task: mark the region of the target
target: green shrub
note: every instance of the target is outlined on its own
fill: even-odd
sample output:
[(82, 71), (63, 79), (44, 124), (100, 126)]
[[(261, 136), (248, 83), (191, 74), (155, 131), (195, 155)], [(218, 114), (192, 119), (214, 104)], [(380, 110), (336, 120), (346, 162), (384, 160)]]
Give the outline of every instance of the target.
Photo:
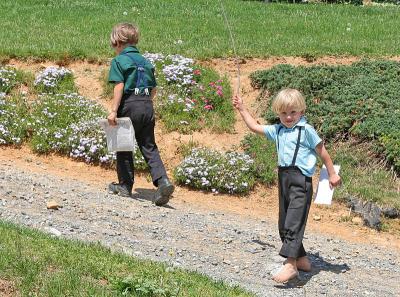
[(220, 192), (229, 193), (246, 193), (253, 188), (255, 182), (254, 173), (253, 160), (246, 154), (235, 152), (222, 153), (217, 151), (206, 148), (193, 148), (189, 154), (174, 171), (174, 176), (177, 183), (195, 188), (213, 192), (216, 193)]
[(28, 112), (28, 109), (25, 97), (21, 96), (8, 96), (4, 93), (0, 93), (0, 145), (6, 145), (10, 144), (17, 145), (21, 144), (27, 136), (27, 123), (26, 116)]
[[(372, 141), (375, 145), (379, 146), (384, 153), (386, 158), (393, 164), (399, 173), (400, 167), (399, 133), (400, 127), (400, 101), (398, 97), (400, 93), (400, 63), (391, 61), (372, 61), (364, 60), (349, 66), (328, 66), (296, 67), (288, 65), (279, 65), (268, 71), (258, 71), (251, 75), (253, 87), (260, 87), (274, 96), (281, 89), (287, 87), (299, 89), (306, 96), (307, 108), (306, 114), (310, 123), (314, 125), (325, 138), (332, 139), (354, 135), (366, 141)], [(273, 123), (277, 118), (269, 109), (265, 114), (265, 118)]]
[(277, 174), (276, 170), (277, 166), (277, 157), (275, 145), (273, 142), (269, 141), (264, 137), (254, 134), (247, 134), (241, 143), (244, 150), (254, 161), (254, 170), (255, 176), (257, 180), (264, 184), (269, 185), (275, 184), (277, 180)]

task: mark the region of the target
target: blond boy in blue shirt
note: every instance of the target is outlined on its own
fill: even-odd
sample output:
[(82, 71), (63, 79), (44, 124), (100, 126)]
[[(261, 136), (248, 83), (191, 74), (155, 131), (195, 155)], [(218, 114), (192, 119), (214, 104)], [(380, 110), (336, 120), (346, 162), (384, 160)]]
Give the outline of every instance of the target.
[(283, 283), (298, 276), (298, 270), (311, 271), (311, 263), (308, 258), (302, 243), (313, 192), (312, 185), (312, 176), (315, 171), (317, 155), (320, 156), (328, 171), (330, 187), (334, 187), (340, 185), (341, 179), (335, 172), (332, 161), (321, 139), (311, 125), (307, 124), (304, 116), (306, 105), (304, 98), (298, 90), (292, 89), (282, 89), (272, 101), (272, 109), (279, 117), (281, 123), (273, 125), (261, 125), (253, 118), (245, 107), (241, 98), (237, 95), (232, 99), (234, 107), (238, 110), (246, 124), (253, 132), (266, 136), (269, 140), (274, 141), (277, 149), (278, 157), (279, 203), (279, 232), (282, 242), (282, 246), (279, 254), (286, 259), (282, 268), (273, 278), (276, 282)]

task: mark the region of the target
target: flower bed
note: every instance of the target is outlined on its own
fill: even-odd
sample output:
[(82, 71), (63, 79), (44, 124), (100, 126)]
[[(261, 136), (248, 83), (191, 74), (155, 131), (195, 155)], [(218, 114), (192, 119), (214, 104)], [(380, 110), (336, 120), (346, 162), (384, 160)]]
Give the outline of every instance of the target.
[[(97, 163), (105, 165), (109, 165), (113, 163), (116, 157), (114, 153), (108, 153), (106, 145), (106, 137), (104, 132), (98, 124), (98, 119), (106, 117), (106, 112), (100, 105), (81, 96), (75, 93), (69, 94), (49, 94), (39, 96), (38, 101), (32, 105), (32, 112), (29, 124), (32, 131), (31, 146), (34, 151), (40, 153), (45, 153), (54, 152), (66, 155), (90, 163)], [(138, 149), (135, 153), (135, 168), (140, 170), (146, 167), (144, 160)]]
[(10, 67), (0, 67), (0, 93), (9, 93), (9, 92), (17, 83), (17, 75), (16, 70)]
[(27, 135), (27, 122), (25, 117), (28, 112), (27, 104), (23, 97), (9, 96), (4, 93), (0, 93), (0, 145), (20, 145), (23, 141)]
[(156, 67), (157, 73), (158, 85), (159, 83), (156, 110), (168, 131), (176, 130), (185, 133), (189, 133), (193, 131), (208, 128), (217, 133), (231, 131), (233, 127), (234, 119), (234, 112), (230, 102), (231, 94), (230, 86), (227, 77), (220, 78), (217, 73), (212, 70), (195, 64), (194, 60), (178, 55), (173, 55), (165, 56), (161, 54), (144, 54)]
[(209, 191), (216, 193), (248, 193), (253, 187), (255, 182), (253, 165), (254, 161), (246, 154), (235, 152), (222, 153), (217, 151), (205, 148), (193, 148), (190, 153), (174, 171), (174, 176), (177, 183), (198, 189)]
[(72, 71), (66, 68), (62, 67), (57, 67), (51, 66), (46, 68), (37, 75), (34, 82), (35, 90), (39, 93), (64, 93), (75, 92), (76, 88), (74, 82), (73, 75)]

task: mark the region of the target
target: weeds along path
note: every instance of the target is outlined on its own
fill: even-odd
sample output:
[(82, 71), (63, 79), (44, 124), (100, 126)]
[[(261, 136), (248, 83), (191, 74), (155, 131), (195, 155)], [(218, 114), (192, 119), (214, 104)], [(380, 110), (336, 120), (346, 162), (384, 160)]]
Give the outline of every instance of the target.
[[(318, 296), (322, 294), (344, 296), (362, 296), (372, 294), (379, 296), (399, 296), (400, 238), (399, 233), (391, 232), (379, 233), (351, 222), (342, 222), (340, 218), (349, 212), (345, 207), (336, 203), (330, 208), (312, 206), (306, 233), (305, 245), (311, 253), (315, 270), (311, 273), (301, 275), (300, 287), (292, 286), (286, 290), (276, 287), (270, 279), (270, 272), (278, 267), (282, 259), (276, 256), (280, 244), (277, 234), (277, 189), (259, 186), (247, 197), (210, 194), (178, 187), (168, 208), (153, 207), (151, 200), (154, 189), (147, 175), (136, 175), (134, 199), (129, 199), (108, 195), (105, 190), (107, 184), (116, 179), (116, 172), (95, 166), (91, 166), (59, 156), (37, 156), (26, 147), (19, 149), (0, 146), (0, 217), (15, 222), (49, 232), (60, 231), (64, 237), (94, 241), (100, 240), (104, 245), (141, 257), (167, 262), (171, 265), (196, 270), (247, 287), (261, 296)], [(205, 132), (197, 132), (192, 135), (182, 135), (178, 133), (164, 133), (162, 125), (158, 124), (156, 134), (162, 157), (169, 171), (180, 162), (179, 147), (192, 139), (202, 145), (219, 149), (228, 149), (238, 144), (248, 131), (242, 121), (237, 121), (235, 128), (236, 134), (212, 134)], [(299, 65), (310, 65), (302, 58), (273, 58), (264, 60), (252, 59), (241, 62), (241, 94), (253, 113), (257, 114), (256, 98), (259, 92), (251, 88), (248, 75), (258, 69), (265, 69), (284, 62)], [(95, 65), (82, 62), (76, 62), (66, 66), (74, 71), (80, 93), (107, 106), (108, 102), (101, 98), (102, 90), (99, 78), (108, 65)], [(234, 86), (236, 79), (235, 60), (210, 60), (201, 63), (214, 67), (222, 74), (227, 74)], [(356, 58), (337, 59), (325, 58), (312, 63), (347, 64), (354, 62)], [(15, 61), (10, 61), (15, 67), (33, 71), (43, 64)], [(48, 200), (55, 200), (63, 207), (55, 211), (45, 209)], [(317, 215), (321, 220), (312, 220)], [(43, 66), (52, 65), (46, 61)]]

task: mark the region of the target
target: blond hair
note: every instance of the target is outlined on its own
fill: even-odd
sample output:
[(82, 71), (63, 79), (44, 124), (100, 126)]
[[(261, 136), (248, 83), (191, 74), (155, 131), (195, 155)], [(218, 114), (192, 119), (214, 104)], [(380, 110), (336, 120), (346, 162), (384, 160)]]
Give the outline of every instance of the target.
[(138, 43), (139, 37), (139, 29), (136, 25), (129, 23), (119, 23), (113, 27), (110, 37), (110, 41), (112, 46), (117, 46), (118, 44), (122, 45), (129, 44), (135, 45)]
[(296, 110), (297, 111), (304, 112), (306, 108), (306, 105), (305, 100), (303, 96), (298, 90), (289, 88), (285, 88), (278, 92), (272, 103), (272, 109), (274, 113), (279, 114), (284, 111), (290, 108), (292, 108)]

